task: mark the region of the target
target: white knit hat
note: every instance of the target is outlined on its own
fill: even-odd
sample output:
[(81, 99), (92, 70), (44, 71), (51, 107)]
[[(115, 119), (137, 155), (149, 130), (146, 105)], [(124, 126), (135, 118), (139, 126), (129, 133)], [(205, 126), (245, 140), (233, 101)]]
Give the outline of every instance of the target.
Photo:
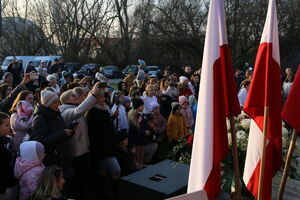
[(179, 78), (179, 82), (182, 84), (183, 83), (187, 80), (188, 80), (188, 78), (184, 76), (180, 76)]
[(51, 74), (47, 76), (47, 81), (50, 82), (50, 80), (54, 79), (55, 78), (56, 80), (56, 76), (53, 74)]
[(44, 155), (44, 146), (40, 142), (34, 141), (27, 141), (20, 144), (20, 154), (23, 159), (31, 161), (35, 161), (39, 160), (40, 157), (43, 153)]
[(45, 107), (49, 107), (55, 100), (59, 99), (58, 95), (55, 93), (47, 90), (43, 90), (42, 92), (41, 90), (41, 104), (45, 106)]

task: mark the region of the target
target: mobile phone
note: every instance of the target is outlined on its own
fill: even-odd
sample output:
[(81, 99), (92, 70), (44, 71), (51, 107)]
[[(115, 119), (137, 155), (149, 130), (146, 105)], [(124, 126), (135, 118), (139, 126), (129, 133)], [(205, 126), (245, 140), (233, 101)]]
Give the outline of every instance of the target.
[(38, 78), (38, 73), (36, 72), (31, 72), (30, 75), (30, 79), (33, 80), (37, 80)]
[(79, 124), (79, 122), (75, 120), (73, 120), (69, 128), (70, 129), (72, 130), (73, 129)]

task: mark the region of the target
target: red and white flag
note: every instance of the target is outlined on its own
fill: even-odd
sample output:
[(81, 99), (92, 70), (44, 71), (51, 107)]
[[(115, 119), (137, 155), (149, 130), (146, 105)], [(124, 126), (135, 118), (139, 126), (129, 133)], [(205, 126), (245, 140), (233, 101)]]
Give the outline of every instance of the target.
[(221, 175), (220, 162), (225, 157), (228, 152), (228, 147), (226, 121), (226, 116), (232, 116), (240, 113), (240, 107), (238, 101), (230, 53), (228, 45), (225, 20), (224, 4), (224, 0), (211, 0), (210, 3), (203, 57), (201, 80), (199, 94), (197, 114), (190, 169), (188, 187), (188, 193), (201, 190), (205, 190), (209, 199), (215, 199), (221, 190)]
[(291, 90), (289, 94), (283, 110), (282, 112), (282, 116), (283, 120), (284, 120), (297, 131), (300, 133), (300, 88), (300, 66), (299, 64), (296, 76), (293, 82), (293, 84)]
[(249, 191), (256, 197), (258, 197), (258, 190), (260, 171), (260, 165), (262, 154), (263, 133), (264, 113), (264, 107), (269, 106), (267, 145), (266, 150), (266, 157), (264, 171), (264, 179), (262, 199), (265, 200), (271, 200), (272, 178), (280, 168), (282, 159), (281, 155), (282, 149), (282, 130), (281, 115), (280, 117), (282, 104), (281, 99), (281, 84), (280, 61), (279, 48), (278, 31), (277, 16), (275, 0), (270, 0), (265, 24), (260, 44), (258, 50), (254, 69), (254, 73), (247, 98), (245, 103), (244, 110), (250, 117), (251, 121), (248, 145), (243, 179)]

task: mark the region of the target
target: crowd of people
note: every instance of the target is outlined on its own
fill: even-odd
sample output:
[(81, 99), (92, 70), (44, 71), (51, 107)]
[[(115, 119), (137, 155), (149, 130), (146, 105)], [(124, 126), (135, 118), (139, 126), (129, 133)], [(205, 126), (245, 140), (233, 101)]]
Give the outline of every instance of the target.
[[(165, 69), (159, 77), (149, 77), (145, 71), (146, 65), (144, 61), (139, 61), (138, 72), (129, 71), (128, 75), (119, 83), (116, 89), (111, 87), (101, 68), (98, 72), (85, 75), (75, 75), (69, 72), (62, 61), (57, 60), (49, 69), (43, 60), (37, 69), (30, 62), (23, 73), (20, 69), (20, 63), (16, 61), (10, 64), (9, 69), (3, 76), (0, 91), (0, 199), (7, 200), (43, 200), (72, 198), (73, 199), (85, 199), (91, 186), (98, 188), (105, 186), (110, 188), (113, 194), (110, 199), (118, 199), (120, 177), (144, 168), (153, 163), (159, 161), (157, 157), (160, 145), (165, 142), (171, 146), (191, 135), (195, 126), (196, 112), (201, 70), (193, 72), (190, 66), (185, 66), (180, 74), (172, 73), (170, 69)], [(248, 67), (244, 70), (237, 70), (235, 75), (241, 108), (243, 106), (251, 80), (253, 68)], [(283, 84), (284, 92), (288, 92), (292, 78), (292, 73), (287, 73)], [(96, 189), (95, 196), (100, 195), (101, 190)]]

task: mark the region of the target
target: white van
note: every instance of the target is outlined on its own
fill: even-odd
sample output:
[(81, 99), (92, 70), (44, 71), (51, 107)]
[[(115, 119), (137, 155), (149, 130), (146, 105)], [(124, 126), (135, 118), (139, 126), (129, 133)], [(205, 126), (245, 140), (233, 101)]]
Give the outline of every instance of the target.
[(9, 64), (10, 63), (11, 63), (14, 58), (15, 57), (17, 61), (18, 60), (22, 60), (23, 64), (24, 65), (22, 65), (24, 72), (27, 65), (30, 61), (34, 61), (37, 56), (11, 56), (7, 56), (4, 60), (1, 66), (2, 70), (5, 71), (6, 71)]
[(50, 68), (50, 67), (53, 63), (56, 58), (58, 59), (62, 57), (63, 56), (36, 56), (34, 60), (35, 67), (39, 67), (39, 66), (42, 60), (43, 61), (47, 61), (47, 67)]

